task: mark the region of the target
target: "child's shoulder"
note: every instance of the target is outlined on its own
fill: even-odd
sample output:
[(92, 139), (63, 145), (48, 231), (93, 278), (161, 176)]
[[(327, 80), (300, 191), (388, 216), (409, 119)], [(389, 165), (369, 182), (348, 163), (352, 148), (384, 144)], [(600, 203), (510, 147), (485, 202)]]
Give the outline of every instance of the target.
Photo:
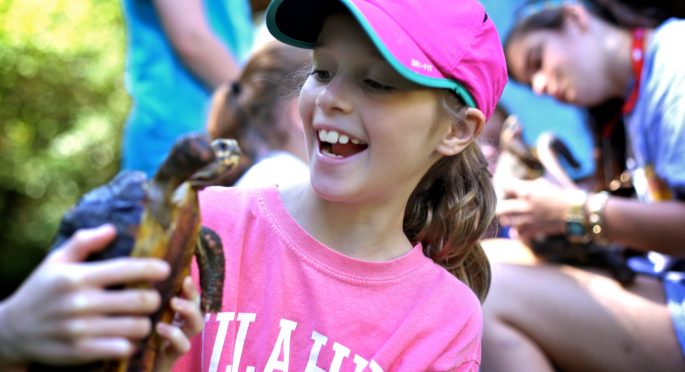
[(448, 313), (456, 311), (473, 314), (480, 313), (481, 304), (478, 298), (474, 292), (468, 285), (440, 266), (434, 263), (434, 269), (436, 274), (432, 281), (431, 286), (434, 290), (431, 291), (435, 297), (433, 300), (439, 302), (443, 305), (439, 309), (445, 309)]
[(480, 311), (481, 303), (475, 292), (468, 286), (462, 281), (457, 279), (456, 281), (457, 283), (453, 285), (455, 295), (450, 298), (447, 302), (454, 302), (455, 306), (459, 306), (465, 309), (470, 309), (474, 311)]

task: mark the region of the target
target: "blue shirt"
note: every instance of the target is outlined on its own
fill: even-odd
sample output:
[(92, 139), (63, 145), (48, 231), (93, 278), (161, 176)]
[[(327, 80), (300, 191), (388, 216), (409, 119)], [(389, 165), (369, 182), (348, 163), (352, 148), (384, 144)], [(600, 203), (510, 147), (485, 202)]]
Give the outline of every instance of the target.
[[(685, 67), (685, 50), (682, 46), (682, 39), (685, 34), (685, 21), (673, 19), (665, 22), (655, 30), (645, 54), (638, 100), (632, 112), (624, 117), (634, 162), (633, 169), (635, 190), (642, 200), (654, 200), (666, 194), (658, 192), (660, 188), (653, 185), (661, 185), (668, 190), (669, 196), (685, 201)], [(650, 251), (646, 257), (638, 256), (629, 258), (628, 265), (637, 272), (665, 277), (673, 274), (672, 270), (680, 271), (678, 280), (684, 279), (685, 260)]]
[(685, 197), (685, 51), (682, 40), (685, 33), (685, 21), (673, 19), (663, 23), (654, 33), (645, 54), (638, 100), (632, 112), (625, 116), (626, 128), (636, 169), (644, 169), (651, 166), (658, 178), (662, 180), (669, 189), (672, 195), (681, 198)]
[[(123, 0), (123, 7), (127, 28), (128, 38), (125, 83), (133, 103), (124, 134), (122, 157), (122, 169), (144, 170), (149, 176), (154, 173), (180, 135), (204, 130), (211, 91), (187, 69), (175, 53), (169, 40), (164, 32), (161, 22), (153, 3), (145, 0)], [(252, 46), (253, 30), (252, 16), (249, 2), (245, 0), (204, 0), (205, 15), (214, 34), (232, 54), (239, 64), (243, 62)]]

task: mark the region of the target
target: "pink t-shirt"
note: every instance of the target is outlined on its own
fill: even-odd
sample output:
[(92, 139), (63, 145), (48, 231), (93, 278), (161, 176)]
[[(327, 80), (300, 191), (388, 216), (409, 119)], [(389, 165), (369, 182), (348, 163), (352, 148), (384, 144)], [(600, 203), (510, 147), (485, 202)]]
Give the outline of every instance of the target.
[(200, 198), (203, 223), (221, 236), (226, 256), (226, 275), (222, 313), (207, 315), (204, 333), (194, 338), (191, 350), (176, 364), (176, 371), (477, 371), (480, 359), (480, 342), (482, 331), (482, 315), (479, 300), (469, 288), (423, 254), (420, 244), (400, 258), (382, 262), (363, 261), (343, 255), (323, 245), (302, 229), (288, 213), (276, 188), (248, 189), (212, 187), (202, 192)]

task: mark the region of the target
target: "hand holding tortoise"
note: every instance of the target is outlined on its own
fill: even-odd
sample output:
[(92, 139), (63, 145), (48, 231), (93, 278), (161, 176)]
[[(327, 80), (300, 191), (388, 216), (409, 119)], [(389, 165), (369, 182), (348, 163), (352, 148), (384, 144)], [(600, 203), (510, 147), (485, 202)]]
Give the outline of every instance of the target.
[[(154, 371), (170, 369), (174, 361), (189, 348), (189, 339), (203, 329), (203, 312), (214, 312), (220, 310), (224, 268), (223, 252), (220, 239), (211, 230), (202, 228), (198, 209), (197, 192), (237, 165), (240, 152), (235, 141), (222, 139), (211, 142), (199, 134), (181, 138), (151, 181), (142, 172), (122, 172), (110, 182), (87, 193), (63, 216), (55, 242), (55, 250), (46, 263), (67, 256), (71, 267), (61, 267), (58, 278), (48, 270), (27, 283), (42, 290), (56, 286), (51, 293), (55, 298), (24, 291), (17, 295), (27, 303), (23, 306), (27, 312), (34, 307), (46, 306), (37, 321), (47, 318), (46, 330), (28, 328), (28, 337), (67, 339), (58, 351), (50, 343), (44, 349), (24, 351), (20, 349), (0, 350), (0, 359), (9, 363), (32, 361), (49, 364), (78, 364), (93, 360), (97, 362), (74, 367), (80, 371)], [(81, 230), (102, 224), (113, 224), (117, 232), (114, 239), (112, 226), (102, 228), (92, 244), (84, 248)], [(197, 256), (202, 290), (202, 299), (188, 276), (193, 255)], [(29, 368), (52, 369), (46, 366), (30, 363)], [(103, 338), (101, 347), (92, 338), (96, 336)], [(89, 349), (99, 347), (106, 349), (95, 353)], [(157, 265), (157, 269), (140, 267), (146, 265)]]
[(170, 272), (168, 263), (158, 259), (144, 258), (135, 259), (126, 257), (84, 264), (86, 257), (103, 249), (116, 236), (113, 225), (104, 225), (97, 228), (80, 230), (59, 249), (52, 252), (36, 269), (16, 292), (0, 305), (0, 370), (23, 370), (29, 361), (53, 364), (67, 364), (82, 363), (100, 359), (112, 359), (128, 357), (134, 352), (133, 341), (142, 339), (151, 331), (151, 325), (148, 316), (160, 306), (160, 294), (150, 289), (135, 289), (109, 292), (106, 287), (135, 282), (151, 282), (167, 278)]

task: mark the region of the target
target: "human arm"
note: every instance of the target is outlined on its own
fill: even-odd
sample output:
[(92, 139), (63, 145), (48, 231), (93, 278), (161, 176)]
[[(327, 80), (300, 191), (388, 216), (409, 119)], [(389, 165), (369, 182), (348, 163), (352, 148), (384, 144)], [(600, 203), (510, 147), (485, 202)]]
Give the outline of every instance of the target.
[[(626, 245), (632, 248), (645, 251), (651, 250), (675, 256), (685, 257), (685, 248), (682, 243), (685, 239), (685, 201), (671, 201), (655, 203), (645, 203), (632, 199), (616, 197), (609, 197), (602, 214), (606, 236), (609, 241)], [(505, 193), (509, 198), (498, 201), (497, 214), (502, 224), (511, 226), (516, 236), (525, 241), (529, 241), (540, 235), (563, 234), (565, 229), (564, 219), (572, 203), (573, 195), (579, 189), (562, 188), (543, 179), (531, 181), (520, 181), (512, 180), (505, 188)]]
[(133, 282), (162, 280), (169, 275), (169, 267), (165, 262), (155, 259), (124, 258), (88, 263), (82, 262), (88, 255), (105, 247), (117, 235), (112, 225), (105, 225), (94, 229), (80, 230), (59, 249), (51, 253), (24, 282), (16, 292), (0, 304), (0, 371), (23, 370), (30, 361), (61, 365), (83, 363), (95, 360), (129, 357), (134, 351), (133, 341), (146, 337), (152, 328), (147, 315), (157, 309), (161, 303), (159, 293), (153, 290), (136, 289), (115, 291), (106, 291), (107, 287)]
[(685, 257), (685, 201), (669, 201), (650, 203), (644, 203), (633, 199), (614, 197), (610, 197), (606, 204), (603, 214), (603, 220), (607, 238), (611, 241), (624, 244), (632, 248), (644, 250), (651, 250), (679, 257)]
[(235, 59), (226, 48), (213, 33), (209, 26), (201, 0), (154, 0), (154, 5), (160, 17), (164, 30), (176, 53), (192, 73), (197, 77), (210, 89), (216, 89), (220, 84), (237, 79), (240, 69)]

